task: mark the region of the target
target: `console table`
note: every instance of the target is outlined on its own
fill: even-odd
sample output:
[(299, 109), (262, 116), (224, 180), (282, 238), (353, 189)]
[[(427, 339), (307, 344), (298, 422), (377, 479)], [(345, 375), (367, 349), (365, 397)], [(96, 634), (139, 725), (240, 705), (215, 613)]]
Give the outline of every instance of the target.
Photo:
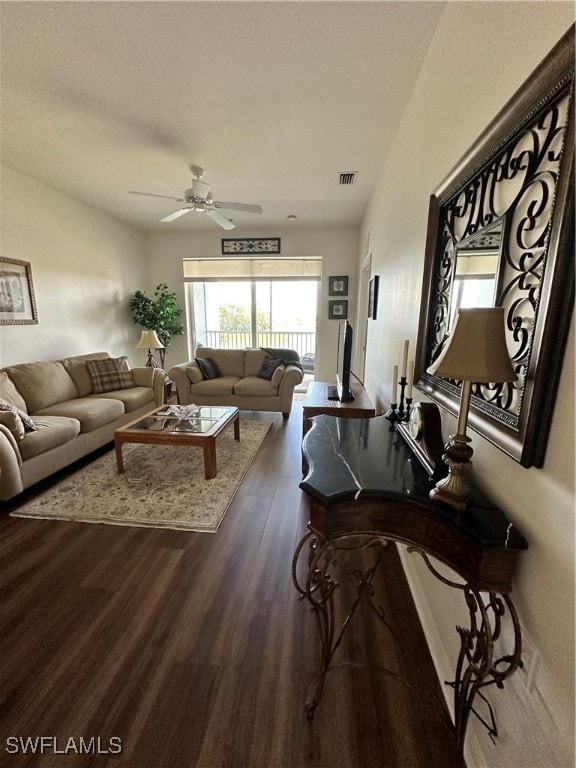
[[(499, 509), (477, 493), (476, 500), (465, 512), (458, 512), (445, 503), (433, 501), (427, 496), (433, 482), (383, 415), (369, 419), (349, 419), (323, 415), (311, 418), (312, 426), (304, 438), (303, 451), (310, 470), (299, 486), (309, 495), (310, 515), (308, 530), (297, 546), (292, 563), (292, 580), (302, 599), (308, 600), (316, 617), (321, 647), (321, 660), (316, 682), (306, 704), (307, 717), (312, 718), (321, 696), (325, 676), (344, 633), (361, 600), (368, 600), (383, 623), (372, 583), (378, 564), (378, 553), (391, 541), (407, 545), (409, 552), (418, 554), (435, 577), (462, 595), (469, 612), (470, 627), (456, 627), (460, 640), (460, 652), (456, 661), (454, 681), (446, 683), (454, 688), (455, 730), (458, 746), (462, 753), (468, 720), (478, 694), (485, 700), (483, 689), (493, 684), (501, 689), (505, 679), (515, 672), (521, 661), (521, 630), (510, 594), (515, 566), (521, 551), (529, 547), (524, 537)], [(337, 566), (338, 552), (370, 549), (376, 553), (374, 565), (362, 571), (356, 568), (347, 572), (355, 597), (343, 621), (336, 626), (335, 605), (338, 583), (332, 575)], [(502, 637), (503, 622), (510, 623), (511, 647), (496, 659), (495, 641)], [(493, 712), (488, 702), (490, 723), (478, 715), (493, 737), (498, 734)], [(442, 574), (434, 560), (449, 567), (457, 576), (453, 579)]]

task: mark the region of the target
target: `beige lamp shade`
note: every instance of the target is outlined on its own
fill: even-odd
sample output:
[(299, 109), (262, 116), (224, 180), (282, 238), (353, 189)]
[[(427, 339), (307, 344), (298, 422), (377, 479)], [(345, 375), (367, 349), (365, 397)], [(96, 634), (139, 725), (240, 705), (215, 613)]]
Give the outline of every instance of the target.
[(504, 310), (501, 306), (494, 308), (462, 308), (457, 311), (454, 327), (445, 347), (435, 362), (428, 368), (427, 372), (444, 378), (481, 383), (493, 383), (513, 381), (517, 378), (512, 365), (506, 344), (504, 320)]
[(137, 345), (137, 348), (152, 349), (163, 349), (164, 346), (159, 339), (155, 330), (142, 330), (141, 337)]

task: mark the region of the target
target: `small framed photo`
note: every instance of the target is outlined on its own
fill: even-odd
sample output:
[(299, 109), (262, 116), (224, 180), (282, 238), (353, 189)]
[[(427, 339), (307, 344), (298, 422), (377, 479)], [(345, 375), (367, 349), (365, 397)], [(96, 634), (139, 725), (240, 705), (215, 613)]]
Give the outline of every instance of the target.
[(348, 311), (348, 300), (333, 300), (329, 302), (329, 319), (335, 319), (342, 320), (347, 319)]
[(6, 258), (0, 256), (0, 325), (11, 325), (38, 324), (38, 319), (32, 279), (31, 267), (29, 262)]
[(348, 296), (348, 276), (329, 276), (329, 296)]
[(378, 294), (379, 282), (379, 276), (375, 276), (370, 279), (369, 284), (368, 307), (367, 315), (368, 319), (376, 319), (377, 315)]

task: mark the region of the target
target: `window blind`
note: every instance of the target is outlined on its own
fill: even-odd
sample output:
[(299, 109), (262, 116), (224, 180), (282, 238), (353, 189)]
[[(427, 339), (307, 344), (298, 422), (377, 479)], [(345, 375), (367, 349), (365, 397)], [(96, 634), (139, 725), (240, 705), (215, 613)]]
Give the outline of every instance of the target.
[(322, 262), (321, 258), (281, 258), (277, 259), (251, 258), (209, 258), (199, 259), (189, 258), (183, 259), (183, 276), (185, 281), (227, 280), (225, 281), (240, 280), (303, 279), (320, 280)]

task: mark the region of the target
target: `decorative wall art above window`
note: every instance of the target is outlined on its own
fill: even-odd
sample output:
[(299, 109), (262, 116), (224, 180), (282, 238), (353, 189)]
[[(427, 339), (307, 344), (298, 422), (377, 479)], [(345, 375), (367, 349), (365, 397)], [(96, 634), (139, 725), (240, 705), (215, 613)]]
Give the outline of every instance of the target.
[(461, 391), (460, 383), (425, 373), (440, 353), (458, 307), (504, 306), (507, 345), (517, 377), (515, 382), (474, 385), (469, 425), (524, 466), (542, 466), (574, 301), (574, 28), (571, 28), (431, 196), (417, 358), (418, 388), (456, 415)]
[(0, 325), (13, 325), (38, 324), (38, 319), (32, 277), (31, 266), (29, 262), (0, 257)]
[(280, 254), (280, 238), (242, 238), (230, 239), (222, 238), (222, 255), (229, 254), (257, 253), (262, 254)]
[(348, 296), (348, 276), (329, 276), (329, 296)]

